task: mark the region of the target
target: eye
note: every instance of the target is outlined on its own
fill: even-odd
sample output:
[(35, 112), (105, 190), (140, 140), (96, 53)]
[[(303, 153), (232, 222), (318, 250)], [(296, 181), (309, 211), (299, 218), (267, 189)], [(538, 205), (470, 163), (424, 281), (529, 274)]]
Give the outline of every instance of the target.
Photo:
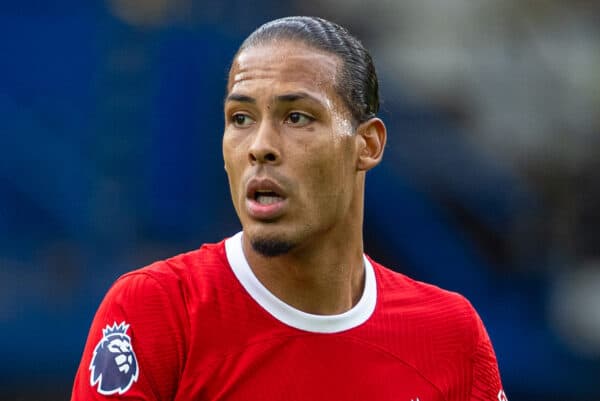
[(234, 126), (239, 127), (245, 127), (250, 125), (255, 122), (254, 121), (251, 117), (246, 114), (242, 113), (236, 113), (232, 115), (230, 119)]
[(298, 112), (293, 112), (288, 115), (288, 116), (285, 121), (288, 125), (289, 124), (302, 127), (314, 121), (314, 118), (302, 113)]

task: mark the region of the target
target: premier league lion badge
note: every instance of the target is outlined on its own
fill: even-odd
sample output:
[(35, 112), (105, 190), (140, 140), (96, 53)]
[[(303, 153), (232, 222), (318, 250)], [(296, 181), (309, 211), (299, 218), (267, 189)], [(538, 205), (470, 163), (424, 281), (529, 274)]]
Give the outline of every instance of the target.
[(108, 325), (103, 330), (103, 336), (95, 348), (93, 353), (93, 357), (89, 368), (91, 372), (90, 383), (92, 387), (98, 385), (97, 390), (100, 394), (109, 395), (117, 393), (122, 394), (129, 390), (133, 383), (136, 382), (139, 376), (139, 369), (137, 360), (132, 345), (131, 339), (127, 332), (130, 325), (122, 321), (119, 325), (115, 321), (112, 326)]

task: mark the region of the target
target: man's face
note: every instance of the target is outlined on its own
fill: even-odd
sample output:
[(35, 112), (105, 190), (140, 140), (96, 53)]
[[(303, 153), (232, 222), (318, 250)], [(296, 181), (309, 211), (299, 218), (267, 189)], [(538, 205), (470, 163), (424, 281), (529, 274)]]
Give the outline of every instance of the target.
[(355, 200), (357, 170), (356, 166), (357, 148), (349, 111), (335, 90), (334, 85), (340, 60), (336, 56), (293, 41), (284, 41), (264, 44), (248, 48), (239, 54), (230, 71), (227, 97), (225, 103), (225, 127), (223, 141), (223, 152), (233, 203), (247, 237), (259, 253), (274, 256), (311, 241), (317, 241), (325, 235), (346, 229), (345, 222), (361, 216), (351, 216), (351, 206)]

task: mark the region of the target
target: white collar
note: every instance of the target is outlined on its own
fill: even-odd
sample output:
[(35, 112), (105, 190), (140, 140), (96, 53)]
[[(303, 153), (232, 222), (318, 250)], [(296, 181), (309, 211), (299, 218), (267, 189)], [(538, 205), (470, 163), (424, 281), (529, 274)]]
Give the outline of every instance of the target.
[(241, 284), (253, 299), (264, 309), (279, 321), (290, 326), (301, 330), (318, 333), (334, 333), (348, 330), (356, 327), (367, 321), (374, 311), (377, 299), (377, 292), (375, 276), (373, 267), (367, 258), (363, 255), (365, 270), (365, 287), (360, 300), (354, 307), (343, 313), (335, 315), (317, 315), (304, 312), (285, 303), (274, 295), (260, 282), (251, 269), (245, 257), (242, 246), (242, 231), (225, 241), (226, 255), (233, 272)]

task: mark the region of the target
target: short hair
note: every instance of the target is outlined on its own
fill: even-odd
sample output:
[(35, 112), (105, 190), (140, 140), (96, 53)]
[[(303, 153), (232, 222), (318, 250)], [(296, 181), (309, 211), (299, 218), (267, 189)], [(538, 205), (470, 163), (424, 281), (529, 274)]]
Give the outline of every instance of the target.
[(247, 37), (236, 53), (236, 57), (245, 49), (275, 40), (298, 40), (309, 46), (338, 56), (342, 62), (334, 83), (334, 87), (349, 109), (356, 122), (361, 123), (375, 117), (379, 109), (379, 96), (378, 81), (372, 57), (360, 41), (352, 35), (343, 27), (337, 24), (319, 17), (293, 16), (274, 20), (264, 24)]

